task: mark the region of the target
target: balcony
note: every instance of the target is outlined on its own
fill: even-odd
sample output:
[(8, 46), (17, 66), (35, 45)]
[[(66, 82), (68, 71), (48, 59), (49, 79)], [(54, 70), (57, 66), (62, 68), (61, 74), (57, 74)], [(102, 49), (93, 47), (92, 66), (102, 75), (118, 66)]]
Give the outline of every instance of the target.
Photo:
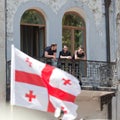
[[(78, 78), (78, 79), (82, 85), (81, 85), (83, 90), (89, 90), (106, 91), (114, 91), (116, 90), (117, 76), (116, 67), (116, 63), (110, 62), (111, 63), (101, 61), (97, 61), (83, 60), (72, 60), (62, 59), (58, 59), (56, 68), (57, 67), (69, 73)], [(10, 62), (11, 61), (7, 62), (7, 79), (6, 86), (7, 94), (9, 94), (10, 90)], [(38, 60), (48, 64), (50, 64), (52, 63), (51, 59), (41, 58), (40, 58), (36, 60)]]
[[(106, 90), (104, 89), (109, 90), (114, 90), (116, 86), (117, 78), (116, 63), (112, 62), (108, 63), (109, 62), (98, 61), (82, 60), (72, 60), (62, 59), (58, 59), (57, 63), (57, 67), (69, 73), (78, 78), (79, 82), (80, 80), (82, 84), (82, 88), (85, 89), (95, 89), (98, 90), (96, 89)], [(51, 59), (39, 58), (41, 59), (37, 59), (45, 63), (51, 64), (52, 63)]]

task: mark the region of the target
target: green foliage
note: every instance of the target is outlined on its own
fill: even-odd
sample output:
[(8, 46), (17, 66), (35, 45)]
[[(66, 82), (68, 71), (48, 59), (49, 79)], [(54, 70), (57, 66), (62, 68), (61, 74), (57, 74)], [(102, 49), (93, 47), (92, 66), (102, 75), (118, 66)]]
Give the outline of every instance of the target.
[(81, 44), (83, 47), (84, 42), (83, 44), (84, 40), (84, 31), (80, 30), (76, 30), (75, 33), (75, 41), (74, 48), (77, 49), (78, 49), (78, 48)]
[(85, 25), (83, 18), (82, 18), (76, 14), (70, 13), (69, 14), (65, 14), (63, 18), (62, 24), (64, 25), (71, 26), (82, 27), (86, 26)]
[(21, 22), (22, 23), (36, 24), (45, 24), (43, 16), (40, 16), (42, 15), (38, 12), (34, 10), (29, 10), (25, 12), (22, 17)]
[[(77, 31), (78, 26), (80, 29), (80, 27), (84, 27), (85, 29), (85, 23), (83, 19), (84, 18), (81, 18), (78, 14), (72, 13), (68, 13), (64, 15), (62, 23), (64, 27), (64, 25), (67, 26), (71, 26), (76, 27), (76, 29), (72, 28), (71, 29), (67, 29), (63, 28), (62, 41), (62, 45), (66, 44), (71, 52), (73, 53), (72, 48), (74, 48), (74, 50), (77, 49), (81, 44), (83, 47), (85, 37), (84, 36), (84, 30), (80, 30), (78, 29)], [(72, 29), (74, 29), (74, 45), (72, 45), (72, 37), (71, 39), (72, 33)]]
[(67, 45), (70, 51), (71, 49), (71, 40), (70, 42), (71, 38), (71, 31), (69, 30), (63, 30), (63, 34), (62, 38), (63, 36), (62, 41), (62, 45)]

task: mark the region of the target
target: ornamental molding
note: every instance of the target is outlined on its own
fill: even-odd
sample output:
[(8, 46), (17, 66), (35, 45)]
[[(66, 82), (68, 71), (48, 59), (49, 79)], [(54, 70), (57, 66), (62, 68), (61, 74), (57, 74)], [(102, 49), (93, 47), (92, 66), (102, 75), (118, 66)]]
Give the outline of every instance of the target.
[(47, 4), (50, 6), (53, 11), (57, 14), (59, 10), (67, 1), (68, 0), (48, 0)]

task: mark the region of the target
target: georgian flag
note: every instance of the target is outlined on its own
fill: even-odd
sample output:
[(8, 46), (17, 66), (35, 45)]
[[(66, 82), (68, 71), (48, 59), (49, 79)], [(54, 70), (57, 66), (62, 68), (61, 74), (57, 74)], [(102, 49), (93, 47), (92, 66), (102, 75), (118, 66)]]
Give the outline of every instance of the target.
[(75, 77), (68, 73), (52, 66), (48, 65), (36, 60), (20, 51), (12, 46), (12, 50), (11, 69), (11, 104), (39, 110), (49, 112), (54, 112), (58, 108), (64, 112), (63, 120), (72, 120), (76, 118), (77, 114), (76, 115), (77, 106), (74, 102), (77, 95), (80, 94), (80, 88), (78, 80)]

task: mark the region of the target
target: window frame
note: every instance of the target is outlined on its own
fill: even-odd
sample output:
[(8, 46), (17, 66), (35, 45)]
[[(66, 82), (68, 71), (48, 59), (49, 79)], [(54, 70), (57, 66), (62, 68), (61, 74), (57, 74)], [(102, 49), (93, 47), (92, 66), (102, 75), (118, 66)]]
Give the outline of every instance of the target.
[[(70, 12), (66, 12), (63, 17), (66, 15), (70, 14), (74, 14), (80, 17), (80, 19), (81, 17), (83, 21), (85, 26), (83, 27), (73, 26), (63, 25), (62, 23), (62, 33), (64, 29), (65, 30), (70, 30), (72, 35), (71, 38), (72, 38), (71, 42), (73, 46), (72, 49), (72, 54), (73, 54), (75, 50), (74, 46), (75, 40), (74, 41), (75, 35), (75, 30), (82, 30), (84, 33), (84, 39), (83, 43), (84, 41), (83, 46), (85, 53), (86, 55), (86, 24), (84, 19), (79, 13), (72, 11), (68, 11)], [(63, 34), (62, 35), (63, 37)]]
[[(26, 26), (37, 27), (45, 29), (44, 30), (44, 35), (43, 46), (43, 50), (45, 48), (46, 44), (46, 21), (44, 15), (42, 14), (43, 13), (35, 9), (29, 9), (27, 10), (26, 10), (23, 14), (27, 11), (32, 11), (32, 10), (37, 12), (37, 14), (39, 14), (42, 18), (43, 19), (45, 24), (38, 24), (32, 23), (34, 24), (30, 23), (21, 23), (20, 21), (20, 35), (21, 33), (21, 26)], [(22, 50), (23, 46), (22, 47), (23, 44), (21, 38), (21, 34), (20, 36), (20, 47)], [(38, 52), (37, 50), (36, 52)], [(22, 17), (21, 18), (22, 20)], [(38, 48), (38, 50), (39, 50), (39, 49)]]

